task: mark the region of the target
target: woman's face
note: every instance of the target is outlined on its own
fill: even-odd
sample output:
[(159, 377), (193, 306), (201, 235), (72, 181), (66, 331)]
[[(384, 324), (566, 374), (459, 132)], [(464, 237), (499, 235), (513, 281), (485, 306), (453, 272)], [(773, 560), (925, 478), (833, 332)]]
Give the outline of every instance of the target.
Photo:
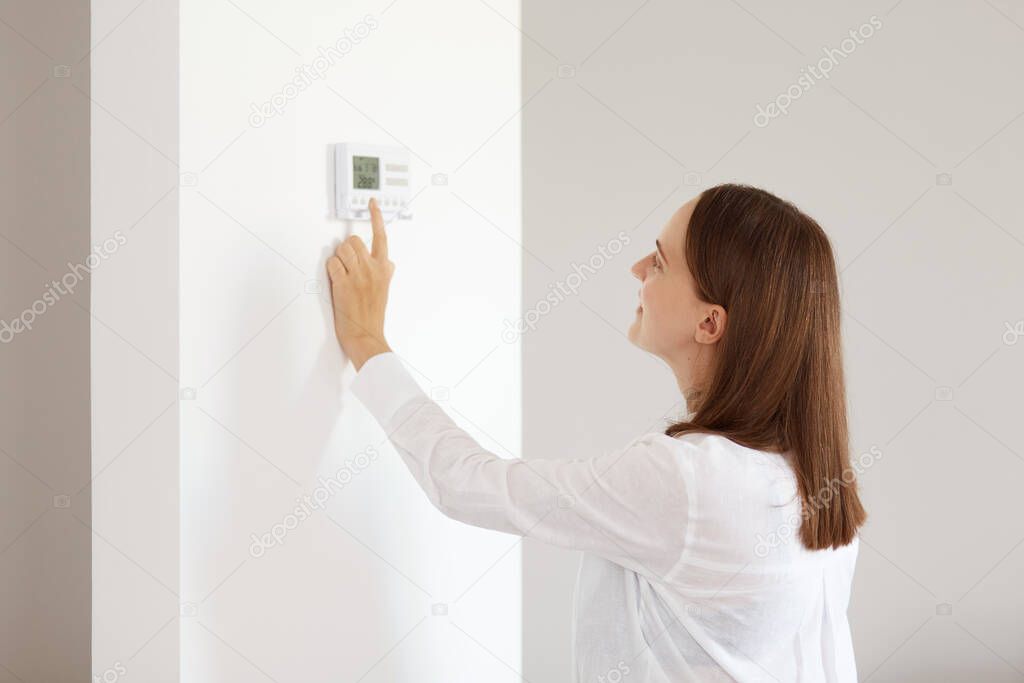
[(652, 251), (633, 265), (631, 272), (640, 281), (639, 300), (635, 319), (628, 332), (629, 340), (637, 346), (665, 360), (675, 371), (681, 383), (690, 386), (701, 347), (718, 341), (724, 328), (725, 312), (722, 307), (701, 301), (697, 294), (694, 281), (686, 265), (683, 248), (688, 224), (697, 198), (679, 208), (663, 228)]

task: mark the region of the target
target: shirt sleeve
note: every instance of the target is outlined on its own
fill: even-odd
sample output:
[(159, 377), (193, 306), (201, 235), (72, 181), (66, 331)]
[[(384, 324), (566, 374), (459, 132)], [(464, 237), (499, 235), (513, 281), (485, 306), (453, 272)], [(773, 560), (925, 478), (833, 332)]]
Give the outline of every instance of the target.
[(352, 392), (376, 419), (433, 505), (447, 516), (472, 525), (537, 539), (557, 546), (591, 552), (645, 575), (660, 579), (676, 564), (686, 542), (690, 498), (684, 464), (673, 444), (666, 443), (664, 434), (649, 434), (634, 440), (624, 448), (590, 458), (566, 459), (551, 457), (506, 460), (484, 449), (469, 434), (457, 426), (437, 403), (427, 396), (392, 351), (368, 358), (351, 384)]

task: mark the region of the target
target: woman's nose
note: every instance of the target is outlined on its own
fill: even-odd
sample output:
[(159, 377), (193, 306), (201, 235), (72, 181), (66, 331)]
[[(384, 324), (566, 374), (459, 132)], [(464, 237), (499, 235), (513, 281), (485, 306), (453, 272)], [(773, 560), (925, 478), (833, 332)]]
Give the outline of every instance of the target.
[(640, 280), (643, 280), (643, 260), (639, 260), (631, 267), (631, 271), (634, 276), (635, 277)]

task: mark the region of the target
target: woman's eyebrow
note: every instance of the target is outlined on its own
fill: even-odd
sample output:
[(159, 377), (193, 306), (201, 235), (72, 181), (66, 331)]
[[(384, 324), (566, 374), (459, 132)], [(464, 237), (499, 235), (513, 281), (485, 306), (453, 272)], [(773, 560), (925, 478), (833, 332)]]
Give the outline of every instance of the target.
[(668, 264), (668, 259), (667, 259), (663, 250), (660, 244), (660, 241), (656, 239), (656, 247), (664, 263)]

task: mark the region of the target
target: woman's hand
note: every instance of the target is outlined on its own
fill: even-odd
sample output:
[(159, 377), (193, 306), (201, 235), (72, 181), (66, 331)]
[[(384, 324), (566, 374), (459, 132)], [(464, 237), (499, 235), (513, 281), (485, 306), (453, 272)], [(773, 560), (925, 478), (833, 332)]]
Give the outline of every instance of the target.
[(384, 338), (383, 332), (385, 312), (394, 265), (388, 258), (386, 237), (383, 217), (375, 199), (371, 199), (369, 205), (372, 227), (372, 244), (370, 252), (360, 237), (351, 235), (342, 242), (326, 263), (330, 282), (336, 335), (344, 353), (353, 363), (357, 371), (373, 355), (391, 350)]

